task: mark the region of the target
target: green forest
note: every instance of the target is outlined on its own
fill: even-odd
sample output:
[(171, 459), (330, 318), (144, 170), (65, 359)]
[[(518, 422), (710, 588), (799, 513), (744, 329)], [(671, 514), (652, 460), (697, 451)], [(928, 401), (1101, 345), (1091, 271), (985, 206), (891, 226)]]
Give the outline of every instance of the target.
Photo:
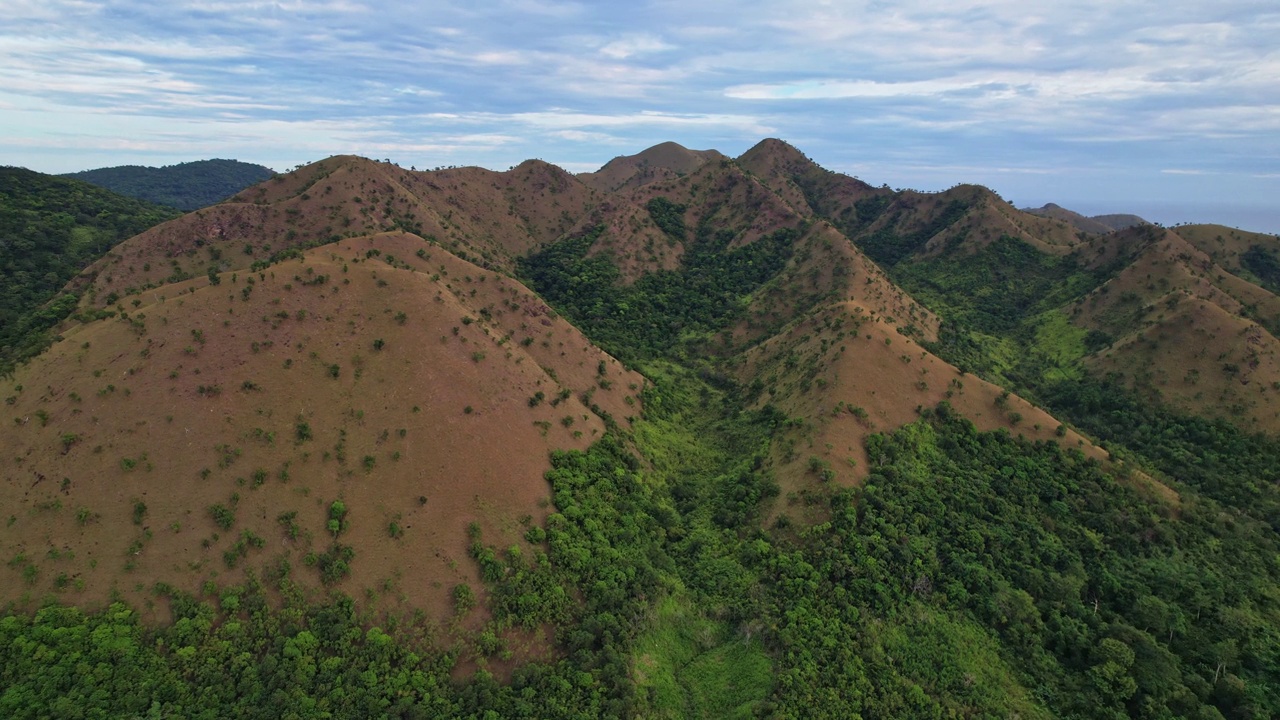
[(179, 214), (172, 210), (121, 196), (86, 183), (46, 175), (19, 168), (0, 168), (0, 375), (9, 372), (15, 363), (42, 351), (49, 342), (48, 331), (75, 310), (79, 297), (63, 289), (80, 271), (123, 240)]
[[(0, 619), (0, 714), (11, 718), (220, 717), (709, 718), (1272, 718), (1280, 708), (1280, 445), (1228, 425), (1149, 406), (1117, 385), (1082, 377), (1078, 366), (1087, 338), (1073, 352), (1056, 352), (1044, 331), (1055, 307), (1102, 282), (1107, 271), (1087, 271), (1006, 237), (966, 259), (912, 260), (918, 238), (877, 237), (875, 251), (896, 280), (948, 321), (936, 350), (950, 362), (1024, 392), (1106, 445), (1121, 461), (1107, 467), (1072, 448), (977, 429), (945, 403), (920, 409), (915, 423), (868, 439), (869, 477), (856, 489), (821, 483), (801, 496), (783, 497), (767, 462), (774, 438), (795, 421), (777, 408), (746, 406), (744, 390), (707, 367), (695, 351), (741, 316), (744, 299), (778, 279), (796, 236), (787, 230), (730, 251), (732, 238), (705, 224), (694, 229), (681, 267), (624, 285), (611, 255), (592, 251), (600, 230), (564, 239), (521, 261), (519, 276), (591, 339), (647, 375), (642, 417), (627, 431), (615, 424), (586, 451), (556, 451), (547, 474), (553, 509), (545, 524), (527, 529), (536, 553), (494, 546), (474, 527), (469, 554), (486, 583), (493, 618), (475, 641), (486, 656), (502, 657), (507, 630), (554, 625), (558, 659), (524, 665), (505, 683), (486, 670), (455, 678), (456, 656), (409, 619), (365, 616), (339, 591), (319, 603), (304, 598), (287, 563), (275, 563), (240, 587), (209, 587), (195, 596), (157, 585), (155, 597), (172, 605), (173, 624), (147, 628), (124, 603), (91, 614), (57, 605)], [(671, 202), (649, 204), (664, 233), (688, 234)], [(1142, 489), (1139, 472), (1159, 478), (1178, 492), (1177, 502)], [(797, 503), (821, 518), (815, 525), (794, 520)]]
[(274, 171), (260, 165), (225, 159), (215, 159), (189, 162), (163, 167), (151, 167), (130, 165), (82, 171), (65, 176), (81, 180), (126, 196), (184, 211), (192, 211), (218, 203), (246, 188), (269, 179), (274, 175)]

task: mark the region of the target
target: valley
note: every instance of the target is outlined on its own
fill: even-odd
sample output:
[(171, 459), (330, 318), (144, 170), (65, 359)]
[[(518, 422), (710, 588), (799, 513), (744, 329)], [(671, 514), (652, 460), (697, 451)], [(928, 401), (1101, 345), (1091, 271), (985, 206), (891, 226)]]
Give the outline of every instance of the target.
[(537, 160), (500, 173), (473, 167), (423, 171), (339, 155), (245, 188), (226, 201), (155, 223), (106, 247), (66, 282), (56, 314), (44, 296), (16, 309), (50, 316), (44, 348), (6, 356), (4, 454), (0, 581), (0, 711), (11, 718), (74, 714), (281, 717), (1270, 717), (1280, 712), (1280, 384), (1277, 238), (1214, 226), (1157, 227), (1134, 218), (1086, 217), (1052, 206), (1030, 214), (975, 184), (931, 194), (877, 187), (822, 168), (786, 142), (766, 139), (738, 158), (666, 143), (578, 176)]

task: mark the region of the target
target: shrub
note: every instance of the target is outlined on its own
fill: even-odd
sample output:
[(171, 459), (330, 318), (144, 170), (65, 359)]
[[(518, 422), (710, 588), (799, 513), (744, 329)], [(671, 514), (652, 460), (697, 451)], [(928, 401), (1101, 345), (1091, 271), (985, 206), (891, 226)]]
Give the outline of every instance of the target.
[(221, 504), (215, 504), (207, 509), (214, 520), (216, 525), (223, 530), (229, 530), (235, 522), (235, 515), (233, 510)]
[(464, 583), (456, 585), (453, 589), (452, 594), (456, 613), (460, 615), (464, 614), (474, 607), (476, 602), (476, 598), (474, 592), (469, 585)]

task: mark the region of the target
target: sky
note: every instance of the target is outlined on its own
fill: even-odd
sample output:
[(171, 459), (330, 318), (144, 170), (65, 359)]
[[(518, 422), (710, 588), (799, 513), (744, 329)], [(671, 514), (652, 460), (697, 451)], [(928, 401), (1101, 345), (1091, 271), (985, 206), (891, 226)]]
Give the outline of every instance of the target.
[(324, 0), (6, 0), (0, 32), (0, 163), (55, 173), (126, 164), (159, 165), (216, 157), (260, 163), (281, 171), (335, 154), (354, 153), (419, 169), (472, 164), (500, 170), (536, 157), (578, 173), (667, 140), (737, 156), (765, 137), (783, 138), (823, 166), (875, 184), (935, 192), (962, 182), (984, 184), (1021, 208), (1053, 202), (1086, 214), (1132, 212), (1161, 223), (1212, 222), (1280, 234), (1280, 2), (1248, 0), (1130, 2), (1123, 0), (919, 0), (824, 2), (801, 0), (631, 0), (627, 2)]

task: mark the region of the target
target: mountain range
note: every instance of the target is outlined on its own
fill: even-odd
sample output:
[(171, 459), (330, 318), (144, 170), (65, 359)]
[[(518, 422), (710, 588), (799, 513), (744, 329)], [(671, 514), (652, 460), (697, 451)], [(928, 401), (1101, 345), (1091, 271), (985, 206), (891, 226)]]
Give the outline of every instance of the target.
[[(468, 167), (419, 172), (354, 156), (336, 156), (271, 178), (118, 242), (64, 286), (76, 305), (47, 350), (11, 371), (4, 396), (13, 423), (4, 435), (0, 594), (11, 610), (0, 629), (9, 646), (59, 648), (81, 631), (132, 638), (118, 681), (131, 687), (105, 706), (69, 670), (56, 692), (111, 711), (280, 715), (299, 712), (529, 716), (762, 717), (1125, 717), (1266, 717), (1280, 711), (1280, 495), (1279, 239), (1208, 224), (1163, 229), (1132, 216), (1084, 217), (1053, 205), (1023, 212), (983, 186), (960, 185), (939, 193), (895, 191), (823, 169), (785, 141), (768, 139), (737, 158), (667, 142), (578, 176), (537, 160), (500, 172)], [(25, 649), (0, 667), (0, 709), (40, 708), (65, 662)]]

